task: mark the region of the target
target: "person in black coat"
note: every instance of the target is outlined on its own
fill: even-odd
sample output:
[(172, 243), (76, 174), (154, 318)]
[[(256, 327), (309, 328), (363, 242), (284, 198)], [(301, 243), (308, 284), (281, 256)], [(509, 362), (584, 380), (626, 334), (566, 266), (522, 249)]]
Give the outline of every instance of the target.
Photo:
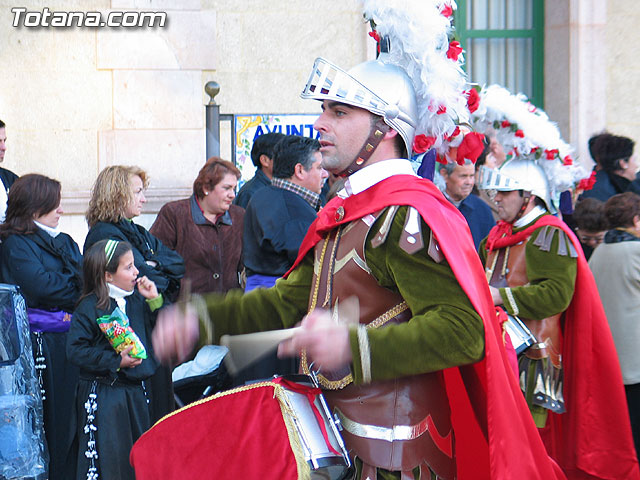
[(611, 197), (617, 194), (628, 192), (640, 194), (640, 176), (638, 172), (639, 165), (634, 153), (635, 142), (627, 137), (614, 135), (607, 132), (603, 132), (592, 137), (589, 141), (589, 150), (596, 162), (595, 171), (595, 182), (592, 188), (581, 193), (580, 199), (593, 198), (605, 202)]
[(80, 369), (80, 379), (76, 388), (74, 426), (75, 436), (73, 461), (77, 468), (76, 479), (99, 478), (104, 479), (135, 480), (135, 474), (129, 462), (129, 454), (134, 442), (151, 426), (151, 409), (154, 400), (148, 397), (146, 383), (155, 373), (158, 367), (151, 342), (151, 332), (155, 322), (156, 310), (163, 306), (164, 300), (153, 283), (146, 277), (138, 277), (130, 244), (122, 241), (104, 240), (96, 243), (85, 255), (83, 295), (73, 315), (67, 343), (67, 355)]
[(6, 220), (0, 227), (0, 273), (2, 282), (17, 285), (26, 300), (38, 375), (43, 392), (44, 428), (50, 457), (49, 478), (53, 480), (70, 478), (66, 456), (70, 453), (71, 439), (69, 428), (72, 411), (73, 388), (78, 376), (77, 368), (67, 361), (65, 347), (71, 316), (81, 292), (82, 284), (81, 268), (82, 257), (77, 244), (70, 236), (58, 230), (59, 219), (63, 212), (60, 207), (61, 187), (58, 181), (36, 174), (28, 174), (15, 181), (9, 194)]
[[(146, 172), (138, 167), (117, 165), (105, 168), (98, 176), (93, 187), (86, 218), (89, 229), (84, 245), (85, 253), (94, 244), (101, 240), (110, 239), (125, 241), (131, 244), (136, 268), (140, 271), (140, 276), (145, 276), (154, 282), (159, 292), (167, 299), (173, 301), (178, 297), (180, 281), (185, 272), (184, 260), (178, 253), (170, 249), (143, 227), (134, 223), (133, 219), (141, 214), (145, 200), (144, 191), (148, 183)], [(160, 396), (166, 399), (162, 408), (162, 402), (153, 402), (160, 410), (152, 412), (152, 421), (155, 421), (174, 409), (174, 401), (171, 383), (171, 370), (162, 366), (148, 384), (151, 395)]]
[[(9, 190), (12, 185), (18, 177), (15, 173), (7, 169), (0, 167), (0, 180), (5, 190), (0, 191), (0, 221), (4, 220), (6, 205), (6, 201)], [(7, 138), (5, 124), (1, 119), (0, 122), (0, 163), (4, 161), (5, 152), (7, 148), (6, 143)]]

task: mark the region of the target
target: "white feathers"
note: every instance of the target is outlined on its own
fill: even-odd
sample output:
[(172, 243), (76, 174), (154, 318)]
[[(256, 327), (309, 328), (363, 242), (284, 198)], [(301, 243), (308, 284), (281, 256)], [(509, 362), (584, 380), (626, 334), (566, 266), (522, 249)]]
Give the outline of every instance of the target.
[(456, 3), (431, 0), (363, 0), (365, 17), (374, 20), (378, 34), (390, 37), (390, 49), (388, 61), (404, 69), (412, 80), (416, 94), (419, 114), (416, 135), (422, 134), (436, 138), (434, 146), (443, 154), (448, 148), (444, 138), (453, 132), (457, 124), (468, 121), (468, 112), (465, 94), (466, 76), (461, 67), (463, 57), (461, 53), (455, 60), (448, 57), (449, 45), (449, 35), (452, 31), (451, 18), (441, 13), (446, 6), (452, 11)]
[(495, 131), (497, 139), (502, 145), (505, 151), (515, 156), (537, 162), (543, 169), (549, 181), (552, 199), (556, 197), (562, 192), (574, 188), (577, 182), (591, 174), (579, 164), (571, 159), (572, 149), (562, 138), (557, 125), (548, 118), (547, 114), (530, 103), (523, 94), (514, 95), (500, 85), (492, 85), (484, 88), (480, 94), (480, 106), (472, 115), (472, 123), (475, 131), (486, 133), (491, 130)]

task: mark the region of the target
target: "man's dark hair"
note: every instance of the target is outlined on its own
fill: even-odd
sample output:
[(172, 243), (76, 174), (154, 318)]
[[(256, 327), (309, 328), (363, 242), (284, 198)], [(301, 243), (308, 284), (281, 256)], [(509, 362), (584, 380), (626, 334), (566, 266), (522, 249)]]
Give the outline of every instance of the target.
[(618, 136), (608, 133), (603, 133), (598, 136), (593, 145), (593, 151), (602, 169), (609, 173), (613, 173), (621, 168), (620, 160), (627, 161), (633, 154), (635, 142), (628, 137)]
[(0, 121), (0, 128), (5, 128), (6, 125), (4, 124), (6, 123), (1, 120)]
[(316, 140), (308, 137), (296, 136), (287, 136), (275, 145), (273, 156), (273, 174), (274, 178), (283, 178), (288, 179), (294, 175), (296, 164), (301, 163), (305, 171), (310, 169), (314, 161), (313, 154), (320, 150), (320, 143)]
[(607, 219), (605, 215), (605, 203), (595, 198), (584, 198), (577, 203), (572, 218), (573, 221), (579, 230), (590, 232), (598, 232), (605, 231), (609, 228)]
[(476, 169), (478, 169), (483, 165), (486, 163), (486, 158), (490, 151), (490, 139), (488, 135), (484, 135), (482, 140), (483, 146), (483, 150), (479, 156), (478, 157), (475, 164), (476, 165)]
[(617, 228), (630, 227), (634, 225), (634, 220), (635, 216), (640, 215), (640, 196), (632, 192), (626, 192), (624, 193), (615, 195), (608, 199), (604, 206), (604, 213), (609, 224), (609, 228)]
[(600, 165), (599, 155), (596, 149), (596, 142), (604, 135), (609, 133), (605, 131), (594, 135), (589, 138), (588, 143), (588, 147), (589, 153), (591, 157), (596, 163), (596, 164)]
[(273, 151), (276, 144), (287, 135), (279, 133), (269, 133), (258, 136), (254, 141), (251, 152), (251, 157), (253, 164), (259, 169), (263, 169), (260, 160), (261, 155), (266, 155), (268, 158), (273, 159)]

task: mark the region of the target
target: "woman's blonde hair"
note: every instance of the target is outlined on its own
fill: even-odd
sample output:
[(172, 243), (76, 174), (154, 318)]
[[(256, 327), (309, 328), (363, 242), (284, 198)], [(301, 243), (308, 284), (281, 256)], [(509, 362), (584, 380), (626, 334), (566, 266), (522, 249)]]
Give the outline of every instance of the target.
[(142, 181), (144, 189), (148, 186), (148, 180), (146, 172), (137, 166), (129, 166), (115, 165), (103, 169), (98, 176), (92, 188), (91, 197), (86, 215), (86, 219), (90, 228), (99, 222), (117, 223), (125, 217), (125, 211), (127, 207), (133, 200), (133, 194), (131, 190), (131, 177), (138, 176)]

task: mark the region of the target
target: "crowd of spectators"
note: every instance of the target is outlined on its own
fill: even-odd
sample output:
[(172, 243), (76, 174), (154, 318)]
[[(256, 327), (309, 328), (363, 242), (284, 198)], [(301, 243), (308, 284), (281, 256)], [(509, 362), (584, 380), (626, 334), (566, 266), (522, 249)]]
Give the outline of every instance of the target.
[[(144, 208), (148, 174), (137, 166), (109, 166), (100, 172), (92, 188), (86, 219), (89, 229), (83, 247), (105, 271), (107, 297), (113, 300), (113, 308), (100, 307), (110, 316), (119, 308), (129, 316), (129, 306), (117, 299), (130, 298), (136, 288), (143, 294), (136, 302), (135, 322), (141, 337), (150, 343), (155, 311), (163, 304), (179, 301), (192, 294), (270, 287), (292, 266), (305, 233), (324, 204), (342, 188), (345, 182), (323, 170), (318, 140), (272, 133), (255, 138), (251, 155), (256, 174), (238, 190), (241, 173), (233, 163), (217, 157), (210, 158), (196, 175), (191, 197), (164, 204), (149, 231), (134, 222)], [(124, 362), (125, 355), (110, 348), (101, 350), (99, 355), (113, 357), (109, 367), (78, 379), (79, 365), (66, 355), (77, 347), (67, 349), (69, 324), (80, 300), (99, 287), (94, 284), (83, 292), (83, 258), (79, 247), (70, 236), (59, 230), (61, 183), (40, 174), (17, 175), (0, 167), (0, 215), (5, 221), (0, 227), (0, 281), (19, 286), (27, 304), (33, 347), (42, 393), (50, 479), (84, 478), (87, 472), (76, 472), (79, 456), (86, 456), (78, 436), (77, 409), (83, 405), (94, 381), (116, 381), (141, 390), (147, 400), (135, 408), (148, 408), (149, 426), (175, 408), (170, 368), (154, 364), (143, 379), (119, 375), (119, 370), (139, 366)], [(623, 370), (636, 447), (640, 446), (640, 359), (634, 346), (639, 337), (633, 316), (640, 298), (640, 227), (640, 190), (633, 140), (605, 132), (593, 136), (588, 145), (595, 162), (595, 187), (581, 196), (569, 221), (592, 268), (613, 334)], [(505, 153), (494, 135), (488, 135), (478, 163), (439, 165), (443, 194), (466, 218), (477, 250), (495, 225), (498, 214), (496, 203), (476, 187), (478, 166), (495, 170), (505, 161)], [(296, 364), (276, 364), (244, 373), (243, 381), (274, 373), (292, 373)], [(128, 289), (118, 283), (116, 274), (127, 267), (129, 276), (146, 279)], [(4, 159), (7, 138), (5, 124), (0, 120), (0, 162)], [(110, 266), (109, 244), (117, 248), (116, 263)], [(131, 471), (123, 471), (120, 478), (129, 478)], [(132, 265), (124, 263), (129, 251)]]

